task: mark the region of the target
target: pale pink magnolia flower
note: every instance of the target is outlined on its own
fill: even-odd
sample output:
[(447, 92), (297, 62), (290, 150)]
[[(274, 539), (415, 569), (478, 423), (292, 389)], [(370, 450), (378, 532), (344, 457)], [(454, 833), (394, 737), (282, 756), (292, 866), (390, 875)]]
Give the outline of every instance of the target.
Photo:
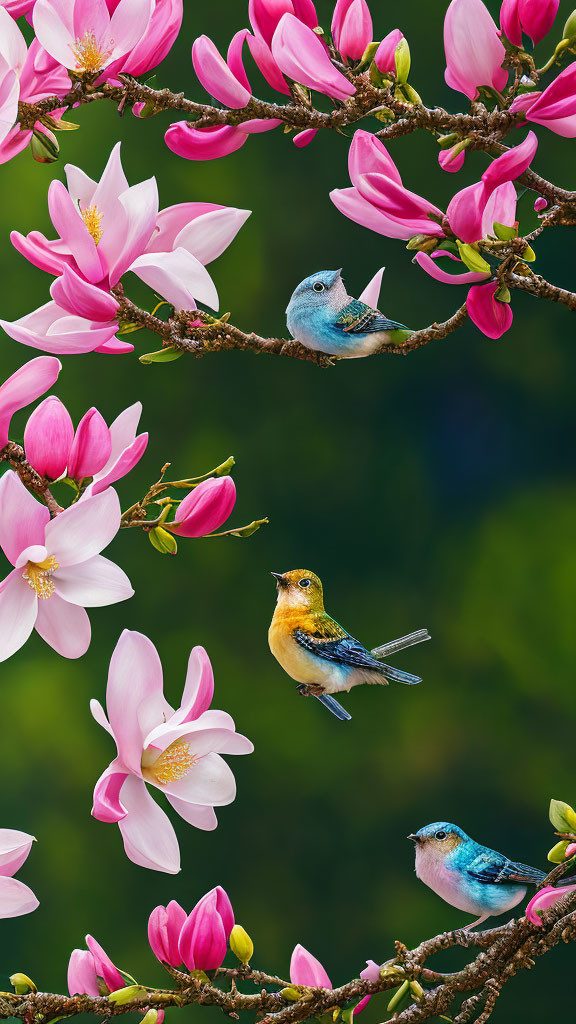
[(85, 939), (88, 949), (76, 949), (72, 951), (69, 962), (67, 978), (68, 988), (70, 996), (78, 994), (86, 994), (93, 997), (97, 997), (108, 992), (116, 991), (126, 986), (126, 982), (123, 976), (108, 955), (100, 945), (91, 935), (87, 935)]
[(18, 830), (6, 829), (0, 829), (0, 918), (10, 918), (25, 915), (35, 910), (38, 906), (39, 902), (34, 894), (28, 886), (13, 877), (26, 860), (30, 852), (34, 837)]
[(446, 82), (450, 88), (463, 93), (471, 100), (477, 99), (479, 87), (489, 87), (501, 92), (507, 83), (508, 71), (501, 67), (506, 53), (498, 29), (482, 0), (452, 0), (446, 14), (444, 24), (444, 42), (447, 66), (445, 73)]
[(29, 361), (21, 367), (0, 386), (0, 450), (4, 447), (8, 441), (11, 419), (16, 412), (25, 407), (45, 393), (57, 380), (61, 367), (61, 362), (57, 358), (43, 356)]
[(179, 956), (189, 971), (197, 970), (212, 971), (221, 966), (226, 956), (230, 934), (235, 924), (233, 909), (229, 898), (223, 887), (217, 886), (200, 899), (183, 924), (178, 941)]
[(271, 46), (272, 55), (282, 73), (294, 81), (335, 99), (344, 100), (355, 94), (356, 88), (333, 64), (324, 45), (312, 29), (308, 27), (291, 13), (285, 13), (280, 20), (273, 35)]
[(156, 649), (148, 637), (125, 629), (119, 640), (110, 663), (106, 698), (108, 718), (98, 700), (90, 702), (94, 719), (115, 739), (117, 755), (96, 783), (92, 813), (99, 821), (119, 824), (127, 857), (140, 866), (169, 873), (180, 871), (180, 855), (177, 837), (169, 818), (153, 799), (146, 786), (151, 786), (163, 792), (174, 809), (186, 822), (204, 830), (214, 829), (218, 823), (213, 808), (231, 803), (237, 794), (234, 775), (220, 754), (244, 754), (253, 751), (253, 744), (245, 737), (236, 733), (233, 719), (223, 711), (209, 710), (214, 690), (213, 674), (208, 656), (203, 648), (196, 647), (191, 652), (181, 706), (175, 711), (164, 698), (162, 666)]
[(368, 45), (372, 40), (373, 27), (370, 11), (366, 0), (336, 0), (331, 27), (332, 36), (337, 50), (343, 57), (358, 60), (362, 57)]
[[(131, 187), (124, 176), (118, 143), (114, 148), (99, 183), (94, 181), (73, 165), (66, 166), (68, 189), (59, 181), (52, 182), (48, 192), (49, 211), (59, 237), (51, 241), (35, 230), (26, 237), (15, 231), (11, 236), (12, 243), (30, 262), (49, 273), (62, 276), (50, 289), (55, 302), (16, 322), (20, 340), (41, 347), (54, 336), (69, 335), (56, 343), (66, 346), (61, 351), (88, 351), (106, 344), (106, 351), (125, 351), (132, 347), (111, 338), (117, 327), (117, 300), (108, 292), (126, 272), (132, 271), (178, 309), (195, 308), (197, 300), (217, 309), (218, 297), (213, 281), (203, 264), (216, 258), (231, 242), (250, 212), (209, 204), (179, 204), (159, 212), (156, 180), (152, 178)], [(105, 332), (106, 338), (90, 338), (91, 333)]]
[(34, 498), (14, 472), (8, 471), (0, 480), (0, 545), (14, 568), (0, 584), (0, 661), (6, 660), (23, 646), (34, 628), (46, 642), (65, 658), (78, 658), (88, 650), (91, 637), (90, 621), (85, 609), (118, 603), (132, 596), (133, 591), (125, 572), (99, 553), (112, 541), (120, 526), (120, 503), (113, 488), (68, 507), (51, 520), (47, 508)]
[(559, 0), (503, 0), (500, 12), (500, 23), (502, 30), (509, 41), (515, 46), (523, 47), (523, 32), (536, 44), (541, 41), (551, 29), (559, 8)]
[(143, 455), (147, 445), (148, 434), (135, 435), (142, 409), (141, 403), (137, 403), (121, 413), (109, 428), (97, 409), (91, 408), (82, 419), (75, 432), (69, 412), (57, 397), (51, 395), (38, 406), (29, 418), (24, 435), (24, 444), (27, 460), (39, 474), (54, 481), (64, 475), (76, 480), (91, 480), (82, 497), (99, 493), (131, 471)]
[(358, 224), (391, 238), (409, 239), (418, 233), (443, 237), (442, 227), (433, 217), (442, 217), (442, 211), (428, 201), (405, 188), (398, 170), (383, 143), (372, 134), (359, 129), (354, 135), (349, 151), (348, 166), (353, 188), (332, 190), (330, 198), (339, 211)]
[(292, 953), (290, 965), (290, 981), (294, 984), (308, 987), (332, 989), (332, 983), (327, 973), (321, 963), (307, 950), (301, 944), (297, 944)]
[(153, 8), (153, 0), (120, 0), (111, 15), (105, 0), (36, 0), (32, 15), (33, 26), (38, 40), (47, 52), (64, 67), (79, 73), (95, 75), (101, 72), (133, 49), (146, 32)]

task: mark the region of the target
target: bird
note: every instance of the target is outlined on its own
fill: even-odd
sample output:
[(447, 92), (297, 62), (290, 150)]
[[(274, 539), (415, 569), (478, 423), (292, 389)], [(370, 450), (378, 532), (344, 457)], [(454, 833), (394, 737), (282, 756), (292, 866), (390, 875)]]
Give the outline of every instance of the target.
[(313, 695), (340, 720), (350, 720), (351, 716), (332, 695), (364, 683), (387, 685), (390, 679), (410, 686), (422, 682), (420, 677), (385, 664), (381, 659), (413, 645), (430, 639), (428, 630), (422, 629), (369, 651), (325, 612), (322, 581), (311, 570), (299, 569), (283, 573), (271, 572), (277, 583), (278, 598), (268, 635), (271, 652), (285, 671), (300, 684), (298, 688), (301, 695)]
[(334, 271), (324, 270), (311, 275), (301, 282), (293, 293), (286, 311), (288, 328), (293, 338), (307, 348), (341, 358), (354, 358), (372, 355), (384, 344), (399, 344), (413, 333), (403, 325), (391, 320), (382, 313), (364, 302), (348, 295), (339, 270)]
[(503, 914), (515, 907), (523, 900), (530, 885), (540, 886), (546, 876), (542, 870), (509, 859), (504, 855), (474, 841), (457, 825), (446, 822), (435, 822), (408, 836), (415, 844), (415, 868), (417, 877), (449, 904), (466, 913), (478, 915), (477, 919), (465, 926), (465, 930), (470, 930), (484, 923), (489, 917)]

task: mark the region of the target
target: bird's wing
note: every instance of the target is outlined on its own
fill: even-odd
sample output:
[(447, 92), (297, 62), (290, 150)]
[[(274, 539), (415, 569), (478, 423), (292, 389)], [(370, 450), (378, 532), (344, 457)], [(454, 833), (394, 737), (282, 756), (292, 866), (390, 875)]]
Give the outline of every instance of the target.
[(334, 663), (378, 672), (384, 676), (384, 667), (372, 657), (368, 651), (356, 640), (348, 635), (333, 619), (329, 621), (340, 631), (341, 635), (335, 637), (330, 635), (332, 631), (331, 627), (322, 626), (313, 633), (305, 632), (296, 628), (293, 634), (295, 640), (301, 647), (317, 656)]
[(399, 329), (406, 329), (402, 324), (392, 321), (379, 311), (374, 309), (360, 300), (352, 300), (340, 313), (333, 326), (347, 334), (366, 334)]
[(521, 863), (511, 861), (503, 855), (491, 850), (482, 850), (467, 867), (467, 873), (475, 880), (489, 884), (508, 884), (516, 882), (531, 884), (538, 884), (544, 879), (545, 875), (541, 870)]

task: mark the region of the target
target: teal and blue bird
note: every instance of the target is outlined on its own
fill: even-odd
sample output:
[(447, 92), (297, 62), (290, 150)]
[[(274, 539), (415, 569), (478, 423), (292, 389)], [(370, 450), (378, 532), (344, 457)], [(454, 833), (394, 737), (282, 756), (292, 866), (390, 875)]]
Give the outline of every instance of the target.
[(386, 344), (400, 344), (413, 333), (403, 325), (391, 320), (382, 313), (363, 302), (348, 295), (341, 276), (341, 270), (331, 271), (325, 270), (314, 274), (300, 283), (293, 293), (286, 311), (288, 328), (293, 338), (308, 348), (341, 358), (354, 358), (372, 355)]
[(467, 913), (478, 915), (476, 920), (465, 927), (470, 929), (480, 925), (490, 917), (506, 913), (523, 900), (530, 885), (539, 886), (546, 874), (539, 869), (511, 860), (504, 855), (477, 843), (456, 825), (445, 822), (437, 822), (422, 828), (416, 833), (407, 837), (415, 842), (416, 876), (449, 904)]
[(325, 611), (322, 582), (312, 571), (299, 569), (283, 573), (272, 573), (277, 582), (278, 597), (275, 611), (269, 631), (269, 645), (273, 655), (288, 674), (299, 683), (299, 692), (304, 695), (313, 695), (340, 720), (350, 720), (351, 716), (333, 696), (363, 683), (387, 685), (389, 680), (409, 685), (420, 683), (422, 678), (385, 664), (383, 659), (413, 645), (430, 639), (427, 630), (423, 629), (369, 651), (355, 639)]

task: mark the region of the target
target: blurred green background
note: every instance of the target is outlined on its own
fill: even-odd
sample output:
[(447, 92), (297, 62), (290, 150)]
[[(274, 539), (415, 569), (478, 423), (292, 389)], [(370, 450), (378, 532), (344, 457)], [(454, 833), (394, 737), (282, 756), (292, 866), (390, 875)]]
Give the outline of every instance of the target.
[[(149, 984), (168, 980), (146, 946), (146, 922), (154, 905), (175, 898), (189, 909), (208, 888), (221, 882), (255, 942), (257, 965), (286, 975), (291, 949), (300, 941), (322, 960), (335, 984), (357, 974), (366, 958), (388, 959), (396, 937), (409, 944), (469, 920), (416, 881), (407, 833), (437, 819), (454, 820), (480, 841), (543, 868), (553, 839), (546, 815), (549, 797), (576, 800), (574, 763), (576, 543), (576, 477), (574, 465), (574, 322), (567, 310), (515, 293), (513, 330), (498, 342), (487, 341), (472, 325), (407, 357), (352, 361), (327, 370), (290, 360), (229, 353), (146, 367), (133, 357), (66, 357), (57, 390), (77, 420), (94, 402), (109, 420), (140, 398), (151, 440), (143, 463), (118, 487), (125, 508), (140, 496), (168, 459), (179, 477), (200, 473), (234, 454), (238, 499), (232, 526), (268, 514), (272, 524), (249, 540), (182, 541), (178, 558), (161, 557), (138, 531), (123, 532), (109, 552), (130, 574), (137, 595), (127, 604), (92, 611), (93, 644), (78, 663), (60, 659), (36, 636), (2, 668), (1, 825), (32, 831), (39, 840), (20, 876), (36, 890), (41, 906), (33, 917), (0, 922), (2, 988), (13, 971), (26, 971), (43, 989), (64, 990), (69, 953), (90, 931), (121, 966)], [(162, 134), (173, 117), (119, 119), (112, 105), (95, 104), (75, 114), (82, 130), (61, 137), (62, 163), (37, 165), (27, 152), (1, 169), (2, 317), (13, 319), (47, 301), (50, 278), (27, 264), (9, 245), (9, 229), (51, 231), (45, 190), (69, 160), (98, 178), (113, 144), (122, 138), (124, 165), (131, 183), (156, 174), (162, 205), (199, 199), (254, 210), (234, 244), (210, 269), (234, 323), (262, 334), (283, 334), (286, 302), (299, 280), (320, 268), (342, 266), (350, 292), (357, 295), (379, 266), (387, 265), (380, 306), (391, 317), (417, 327), (451, 315), (465, 292), (438, 284), (413, 265), (404, 247), (344, 220), (327, 198), (330, 188), (347, 186), (347, 138), (329, 134), (300, 152), (281, 131), (250, 139), (242, 151), (215, 163), (188, 163), (167, 151)], [(204, 644), (215, 666), (216, 706), (230, 711), (255, 744), (255, 755), (232, 761), (239, 785), (236, 803), (221, 810), (218, 831), (205, 834), (174, 818), (183, 853), (183, 871), (176, 878), (139, 869), (124, 856), (119, 830), (90, 818), (93, 784), (114, 753), (111, 741), (89, 716), (89, 697), (104, 698), (108, 660), (123, 627), (145, 631), (160, 649), (169, 698), (179, 701), (190, 646)], [(434, 641), (396, 658), (398, 666), (424, 674), (422, 687), (357, 690), (345, 700), (354, 720), (341, 725), (315, 702), (301, 700), (268, 651), (266, 635), (276, 596), (269, 570), (313, 568), (325, 581), (328, 609), (368, 646), (427, 625)], [(443, 82), (442, 21), (446, 5), (416, 1), (393, 14), (372, 3), (377, 37), (400, 24), (413, 48), (412, 82), (428, 103), (460, 107)], [(494, 1019), (533, 1024), (574, 1001), (573, 948), (562, 948), (505, 988)], [(204, 31), (222, 45), (248, 20), (244, 2), (222, 0), (214, 5), (187, 6), (181, 38), (153, 81), (202, 98), (189, 61), (190, 42)], [(390, 145), (407, 185), (441, 205), (485, 168), (485, 158), (475, 154), (457, 177), (439, 170), (435, 140), (423, 134)], [(559, 285), (574, 287), (571, 234), (559, 227), (537, 242), (538, 269)], [(543, 130), (535, 167), (568, 187), (574, 184), (573, 143)], [(4, 337), (1, 379), (35, 353)], [(536, 223), (529, 194), (520, 205), (522, 226)], [(376, 1000), (366, 1014), (367, 1024), (384, 1018), (384, 1001)], [(156, 338), (133, 334), (139, 352), (156, 347)], [(445, 955), (437, 964), (461, 963), (463, 954)], [(318, 0), (321, 22), (329, 19), (329, 3)], [(539, 48), (547, 58), (559, 31)], [(561, 4), (559, 27), (572, 5)]]

